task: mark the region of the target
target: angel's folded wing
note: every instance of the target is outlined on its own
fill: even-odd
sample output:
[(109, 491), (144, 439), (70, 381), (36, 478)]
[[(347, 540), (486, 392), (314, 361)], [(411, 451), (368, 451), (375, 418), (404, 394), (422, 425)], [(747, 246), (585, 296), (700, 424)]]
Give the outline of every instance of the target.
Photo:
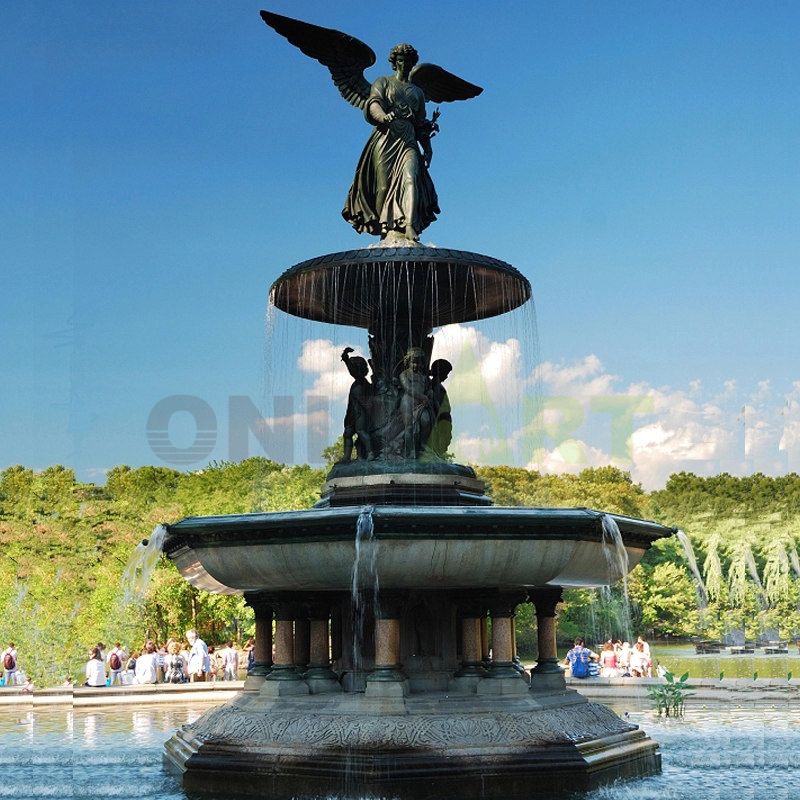
[(369, 96), (370, 84), (364, 76), (364, 70), (373, 65), (377, 58), (370, 47), (356, 38), (336, 30), (325, 28), (262, 10), (260, 14), (265, 23), (308, 56), (315, 59), (328, 68), (335, 84), (341, 95), (352, 105), (363, 109)]
[(427, 101), (438, 103), (469, 99), (478, 95), (484, 90), (480, 87), (462, 79), (437, 65), (428, 63), (421, 63), (414, 67), (410, 74), (410, 80), (425, 92)]

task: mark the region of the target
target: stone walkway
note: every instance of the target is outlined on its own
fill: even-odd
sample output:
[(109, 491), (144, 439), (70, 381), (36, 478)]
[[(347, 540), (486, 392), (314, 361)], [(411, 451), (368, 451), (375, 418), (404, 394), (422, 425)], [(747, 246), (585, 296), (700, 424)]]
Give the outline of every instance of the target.
[(135, 685), (91, 688), (87, 687), (35, 689), (29, 693), (21, 687), (0, 687), (0, 709), (7, 706), (63, 706), (86, 707), (127, 704), (173, 703), (187, 702), (191, 703), (207, 701), (221, 703), (233, 698), (244, 686), (244, 681), (219, 682), (210, 683)]

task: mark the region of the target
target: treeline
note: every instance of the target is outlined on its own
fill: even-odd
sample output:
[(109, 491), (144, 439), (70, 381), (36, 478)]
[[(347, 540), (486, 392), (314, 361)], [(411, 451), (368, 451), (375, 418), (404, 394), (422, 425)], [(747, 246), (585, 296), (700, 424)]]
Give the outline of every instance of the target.
[[(260, 457), (237, 463), (214, 464), (190, 474), (163, 467), (114, 467), (103, 485), (79, 482), (72, 470), (56, 465), (38, 473), (18, 465), (0, 472), (0, 640), (17, 642), (21, 665), (40, 682), (59, 682), (82, 666), (88, 647), (98, 641), (136, 644), (148, 637), (162, 641), (192, 625), (211, 643), (253, 634), (253, 617), (241, 598), (209, 595), (191, 588), (163, 558), (144, 598), (129, 600), (120, 581), (135, 545), (159, 523), (175, 521), (185, 516), (308, 508), (317, 500), (327, 470), (279, 464)], [(663, 489), (647, 494), (625, 472), (612, 467), (588, 469), (577, 475), (544, 475), (520, 468), (490, 467), (477, 469), (497, 505), (584, 506), (650, 519), (685, 529), (695, 550), (708, 597), (695, 584), (679, 541), (675, 537), (658, 542), (628, 578), (629, 604), (618, 586), (606, 592), (575, 590), (567, 591), (559, 625), (563, 639), (581, 633), (595, 639), (644, 632), (651, 636), (720, 636), (729, 627), (744, 627), (750, 638), (772, 628), (786, 638), (800, 632), (800, 565), (796, 562), (800, 524), (800, 476), (700, 477), (687, 473), (674, 474)], [(517, 624), (522, 655), (532, 655), (535, 638), (531, 609), (524, 609)]]

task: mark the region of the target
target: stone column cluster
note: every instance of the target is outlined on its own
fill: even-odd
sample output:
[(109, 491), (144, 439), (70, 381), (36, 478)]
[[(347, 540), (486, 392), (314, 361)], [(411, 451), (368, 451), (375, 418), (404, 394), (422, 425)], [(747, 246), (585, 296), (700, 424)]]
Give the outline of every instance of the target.
[(531, 673), (531, 689), (535, 691), (547, 691), (565, 688), (564, 674), (558, 662), (557, 652), (556, 627), (557, 605), (562, 599), (562, 587), (543, 587), (529, 591), (529, 596), (535, 607), (537, 622), (537, 634), (538, 654), (537, 663)]
[[(320, 594), (269, 595), (262, 593), (246, 593), (245, 600), (254, 610), (256, 626), (255, 659), (244, 688), (276, 696), (342, 691), (338, 679), (330, 666), (330, 638), (329, 629), (332, 599)], [(275, 632), (273, 657), (273, 618)]]
[[(461, 643), (461, 660), (451, 682), (451, 690), (487, 695), (558, 691), (565, 688), (563, 673), (558, 663), (556, 647), (556, 607), (562, 596), (562, 588), (545, 586), (527, 591), (461, 592), (456, 595)], [(276, 696), (343, 691), (339, 679), (331, 667), (332, 659), (341, 655), (342, 635), (340, 622), (331, 625), (332, 606), (340, 597), (321, 593), (301, 593), (274, 595), (247, 593), (244, 598), (255, 611), (256, 625), (255, 657), (245, 688)], [(409, 680), (402, 667), (401, 640), (401, 622), (406, 600), (404, 592), (383, 591), (380, 595), (375, 614), (374, 643), (374, 667), (366, 678), (366, 695), (382, 697), (403, 697), (409, 692)], [(515, 614), (519, 605), (527, 601), (533, 603), (537, 617), (538, 661), (529, 676), (517, 657)], [(273, 652), (273, 618), (274, 622), (274, 657)]]
[[(561, 587), (543, 587), (524, 592), (464, 592), (457, 598), (461, 628), (461, 667), (455, 673), (451, 686), (452, 690), (474, 691), (480, 694), (518, 694), (528, 691), (552, 691), (565, 688), (563, 672), (558, 664), (556, 646), (556, 605), (561, 600)], [(515, 615), (517, 607), (527, 600), (533, 603), (536, 611), (539, 658), (529, 677), (517, 656)], [(491, 637), (489, 633), (489, 620), (491, 620)]]
[(380, 592), (378, 607), (375, 610), (375, 647), (374, 670), (367, 676), (366, 696), (399, 697), (405, 696), (409, 690), (407, 677), (402, 669), (401, 658), (401, 635), (400, 626), (403, 608), (405, 604), (405, 594), (393, 592)]

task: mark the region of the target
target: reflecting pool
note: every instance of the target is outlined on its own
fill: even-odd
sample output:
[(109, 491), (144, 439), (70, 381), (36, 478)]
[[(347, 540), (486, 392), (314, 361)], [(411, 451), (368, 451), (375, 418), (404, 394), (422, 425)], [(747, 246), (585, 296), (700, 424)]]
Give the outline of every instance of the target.
[[(84, 798), (123, 797), (145, 797), (149, 800), (187, 800), (176, 779), (162, 768), (162, 746), (175, 728), (198, 717), (209, 706), (195, 705), (165, 708), (161, 706), (115, 707), (92, 710), (54, 709), (26, 711), (0, 707), (0, 797), (27, 798), (62, 797)], [(659, 719), (649, 711), (626, 710), (624, 703), (613, 709), (642, 727), (662, 745), (663, 775), (593, 791), (584, 800), (741, 800), (800, 800), (800, 715), (795, 706), (786, 710), (708, 708), (688, 711), (685, 720)]]

